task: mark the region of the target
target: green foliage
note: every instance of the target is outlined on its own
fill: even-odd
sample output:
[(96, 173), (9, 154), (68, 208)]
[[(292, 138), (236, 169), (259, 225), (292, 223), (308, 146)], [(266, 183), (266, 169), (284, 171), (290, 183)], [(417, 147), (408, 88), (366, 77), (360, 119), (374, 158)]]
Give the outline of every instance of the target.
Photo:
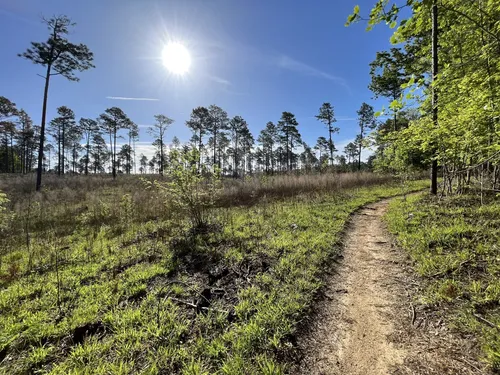
[(50, 32), (49, 38), (47, 42), (32, 42), (30, 47), (20, 56), (42, 66), (50, 65), (52, 70), (70, 80), (75, 81), (80, 80), (72, 73), (76, 70), (83, 71), (94, 67), (93, 63), (93, 54), (85, 44), (74, 44), (67, 40), (64, 36), (70, 33), (69, 28), (75, 25), (67, 16), (62, 15), (43, 20)]
[[(444, 177), (443, 182), (449, 192), (462, 192), (465, 186), (476, 185), (481, 188), (497, 189), (500, 175), (500, 150), (498, 143), (500, 108), (497, 103), (500, 80), (499, 56), (496, 52), (500, 43), (498, 20), (500, 16), (500, 10), (494, 1), (486, 1), (472, 5), (468, 2), (456, 0), (446, 2), (408, 1), (401, 8), (384, 0), (379, 0), (374, 5), (367, 20), (369, 28), (382, 21), (395, 28), (402, 8), (411, 7), (411, 17), (402, 21), (391, 39), (394, 44), (403, 44), (401, 47), (378, 53), (371, 67), (372, 82), (369, 86), (375, 94), (387, 97), (391, 101), (389, 106), (394, 116), (394, 134), (381, 140), (381, 156), (385, 159), (381, 164), (389, 163), (392, 168), (400, 170), (407, 166), (414, 166), (415, 156), (427, 164), (431, 160), (437, 161), (442, 168)], [(436, 3), (438, 28), (437, 33), (439, 47), (437, 54), (439, 73), (433, 78), (431, 73), (432, 29), (431, 7)], [(413, 130), (398, 132), (406, 127), (397, 118), (402, 110), (407, 106), (419, 107), (421, 117), (410, 121), (408, 125)], [(432, 97), (434, 93), (437, 100), (437, 122), (432, 119), (433, 110)], [(358, 7), (349, 18), (348, 23), (361, 19)]]
[(210, 171), (204, 164), (199, 172), (197, 162), (199, 158), (198, 150), (193, 150), (185, 153), (173, 151), (171, 155), (171, 161), (167, 171), (168, 177), (168, 182), (153, 181), (153, 183), (147, 182), (153, 185), (160, 191), (166, 210), (171, 210), (177, 214), (182, 216), (187, 215), (192, 224), (193, 228), (203, 228), (208, 225), (211, 213), (210, 210), (214, 205), (221, 191), (222, 187), (218, 170)]
[[(283, 201), (266, 200), (249, 207), (210, 208), (211, 214), (221, 225), (220, 231), (197, 237), (195, 246), (205, 251), (182, 258), (173, 256), (180, 240), (178, 231), (173, 230), (176, 224), (160, 215), (143, 216), (142, 210), (151, 206), (160, 206), (157, 201), (143, 201), (143, 184), (137, 184), (134, 191), (127, 191), (115, 184), (97, 191), (97, 196), (81, 194), (66, 215), (67, 202), (63, 201), (65, 190), (54, 191), (55, 200), (42, 202), (42, 221), (33, 220), (38, 229), (32, 233), (31, 250), (17, 245), (25, 234), (12, 232), (0, 268), (0, 314), (0, 350), (4, 357), (0, 365), (0, 373), (23, 374), (27, 372), (57, 374), (79, 373), (88, 374), (142, 373), (195, 374), (216, 373), (236, 375), (283, 374), (288, 369), (281, 361), (284, 351), (289, 351), (296, 326), (310, 308), (343, 228), (351, 212), (362, 205), (403, 191), (400, 186), (385, 185), (374, 188), (355, 188), (339, 190), (334, 194), (315, 193)], [(167, 178), (177, 186), (163, 185), (166, 195), (179, 201), (172, 208), (178, 221), (186, 227), (192, 224), (182, 188), (195, 188), (202, 177), (196, 171), (197, 154), (178, 157), (179, 164)], [(420, 189), (426, 185), (416, 181), (409, 188)], [(76, 212), (80, 212), (79, 225), (72, 226)], [(32, 259), (32, 272), (27, 272), (30, 255)], [(207, 257), (206, 253), (218, 253), (219, 257)], [(122, 222), (125, 211), (128, 223)], [(86, 230), (91, 224), (96, 230)]]
[(8, 227), (10, 223), (11, 217), (12, 219), (12, 214), (10, 214), (7, 207), (6, 207), (9, 202), (9, 199), (8, 199), (6, 194), (0, 191), (0, 233)]
[(299, 125), (295, 117), (295, 115), (289, 112), (283, 112), (280, 120), (278, 123), (277, 128), (279, 132), (280, 140), (284, 146), (285, 152), (286, 170), (291, 171), (292, 169), (292, 156), (294, 149), (302, 143), (302, 139), (297, 127)]

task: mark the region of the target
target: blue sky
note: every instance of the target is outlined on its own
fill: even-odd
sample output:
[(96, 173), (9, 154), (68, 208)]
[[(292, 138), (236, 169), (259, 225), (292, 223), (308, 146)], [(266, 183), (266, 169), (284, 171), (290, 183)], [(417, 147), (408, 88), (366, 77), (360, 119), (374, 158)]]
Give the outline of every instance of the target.
[[(44, 69), (16, 56), (29, 46), (30, 41), (44, 41), (47, 37), (45, 26), (39, 22), (41, 15), (66, 14), (78, 24), (69, 38), (75, 42), (84, 42), (94, 52), (96, 69), (78, 74), (82, 81), (75, 83), (56, 76), (51, 82), (47, 119), (54, 117), (57, 106), (66, 105), (73, 109), (78, 117), (96, 117), (107, 108), (119, 105), (140, 127), (140, 149), (146, 153), (151, 139), (146, 130), (156, 114), (162, 113), (176, 120), (166, 135), (169, 141), (174, 135), (186, 142), (192, 134), (184, 125), (193, 107), (217, 104), (227, 111), (230, 116), (239, 115), (246, 119), (255, 138), (268, 121), (277, 121), (284, 110), (295, 114), (304, 140), (313, 146), (318, 136), (327, 136), (326, 130), (314, 117), (323, 102), (330, 102), (335, 108), (340, 134), (335, 136), (335, 143), (341, 150), (357, 133), (356, 111), (364, 101), (379, 109), (386, 103), (382, 100), (374, 101), (367, 87), (370, 79), (369, 66), (377, 51), (390, 48), (389, 40), (392, 30), (382, 25), (367, 33), (363, 24), (344, 27), (345, 20), (357, 3), (367, 13), (374, 0), (317, 0), (303, 1), (281, 0), (94, 0), (78, 1), (56, 0), (0, 0), (0, 33), (5, 36), (2, 40), (1, 95), (6, 96), (28, 112), (36, 123), (40, 122), (43, 81), (37, 74), (42, 74)], [(162, 66), (161, 55), (164, 44), (171, 40), (183, 43), (193, 56), (190, 72), (182, 77), (172, 75)], [(118, 100), (111, 97), (155, 99), (151, 100)]]

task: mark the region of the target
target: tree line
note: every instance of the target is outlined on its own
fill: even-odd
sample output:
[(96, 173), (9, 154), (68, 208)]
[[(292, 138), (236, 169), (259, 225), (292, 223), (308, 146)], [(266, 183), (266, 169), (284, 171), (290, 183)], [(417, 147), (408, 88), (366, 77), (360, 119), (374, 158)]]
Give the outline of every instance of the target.
[[(57, 107), (57, 115), (48, 124), (43, 150), (42, 169), (60, 175), (68, 173), (88, 174), (109, 173), (116, 177), (117, 173), (157, 173), (162, 174), (170, 160), (169, 150), (174, 149), (187, 151), (196, 148), (199, 152), (199, 164), (217, 167), (224, 175), (237, 177), (256, 172), (288, 172), (299, 169), (311, 170), (325, 170), (334, 166), (341, 170), (361, 169), (361, 152), (366, 131), (375, 127), (374, 109), (364, 102), (358, 112), (360, 131), (355, 141), (348, 144), (344, 150), (344, 155), (337, 156), (333, 137), (340, 129), (332, 125), (336, 122), (333, 105), (324, 102), (315, 117), (326, 126), (327, 137), (321, 136), (313, 147), (302, 140), (295, 114), (285, 111), (276, 123), (269, 121), (255, 140), (245, 119), (238, 115), (230, 118), (225, 110), (215, 105), (194, 108), (185, 124), (192, 132), (192, 138), (183, 145), (175, 135), (171, 141), (167, 141), (168, 128), (175, 121), (163, 114), (154, 115), (154, 124), (146, 130), (153, 137), (154, 155), (149, 159), (143, 153), (136, 158), (136, 143), (139, 139), (139, 128), (119, 107), (108, 108), (96, 118), (76, 118), (74, 111), (66, 106)], [(29, 173), (37, 168), (36, 154), (39, 148), (40, 129), (23, 109), (18, 110), (15, 104), (5, 97), (0, 97), (0, 137), (2, 144), (0, 151), (0, 171), (6, 173)]]
[[(155, 122), (147, 131), (153, 136), (156, 153), (149, 159), (141, 153), (137, 164), (135, 150), (139, 135), (138, 126), (118, 107), (109, 108), (96, 118), (81, 118), (77, 121), (74, 111), (66, 106), (57, 107), (57, 116), (47, 124), (47, 111), (50, 81), (55, 76), (62, 76), (71, 81), (79, 81), (75, 73), (93, 68), (93, 54), (85, 44), (73, 44), (67, 38), (74, 23), (65, 15), (43, 20), (50, 32), (46, 42), (32, 42), (30, 47), (19, 56), (45, 68), (45, 82), (40, 126), (35, 125), (27, 113), (5, 97), (0, 97), (0, 171), (6, 173), (25, 173), (36, 171), (37, 175), (36, 190), (41, 188), (42, 172), (49, 171), (62, 175), (66, 173), (111, 173), (115, 179), (118, 173), (163, 173), (169, 158), (166, 138), (167, 130), (174, 120), (162, 114), (154, 116)], [(317, 170), (333, 169), (335, 160), (342, 170), (362, 168), (361, 151), (367, 144), (366, 135), (376, 124), (373, 108), (364, 102), (358, 113), (359, 133), (355, 141), (345, 146), (344, 155), (334, 157), (336, 150), (333, 137), (340, 130), (335, 125), (334, 107), (329, 103), (324, 103), (315, 117), (327, 128), (327, 137), (319, 137), (314, 147), (304, 142), (298, 129), (298, 121), (292, 112), (284, 112), (276, 123), (268, 122), (256, 139), (249, 130), (247, 122), (240, 116), (229, 117), (226, 111), (215, 105), (194, 108), (186, 124), (194, 134), (189, 143), (182, 145), (176, 137), (172, 138), (171, 147), (184, 149), (195, 148), (199, 151), (199, 168), (202, 163), (219, 168), (225, 175), (240, 176), (257, 171), (269, 173), (280, 172), (289, 172), (296, 169)], [(117, 139), (125, 138), (127, 142), (118, 149)]]
[[(355, 7), (347, 23), (366, 21), (369, 30), (379, 23), (385, 23), (395, 30), (391, 38), (394, 47), (378, 53), (370, 68), (372, 78), (370, 87), (376, 96), (386, 97), (391, 104), (385, 111), (392, 118), (380, 125), (372, 136), (377, 147), (375, 163), (378, 169), (405, 173), (413, 169), (431, 169), (431, 193), (438, 193), (438, 176), (442, 177), (442, 192), (459, 193), (471, 188), (498, 192), (500, 181), (500, 108), (498, 104), (500, 79), (500, 8), (497, 1), (453, 0), (406, 0), (399, 5), (377, 0), (368, 17), (362, 18), (359, 6)], [(406, 8), (410, 16), (403, 19), (401, 11)]]

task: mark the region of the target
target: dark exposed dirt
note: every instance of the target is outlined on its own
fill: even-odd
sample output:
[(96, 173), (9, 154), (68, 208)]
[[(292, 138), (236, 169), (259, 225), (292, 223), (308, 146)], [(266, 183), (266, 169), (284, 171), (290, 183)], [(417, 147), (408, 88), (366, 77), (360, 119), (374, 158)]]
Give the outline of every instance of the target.
[(418, 279), (412, 272), (409, 261), (403, 252), (392, 244), (392, 240), (381, 219), (387, 208), (388, 201), (382, 201), (368, 206), (356, 213), (351, 220), (344, 239), (345, 246), (337, 264), (333, 265), (335, 272), (329, 279), (317, 306), (302, 328), (302, 333), (298, 338), (299, 360), (292, 374), (342, 375), (429, 374), (460, 374), (467, 375), (488, 373), (476, 359), (478, 352), (477, 344), (472, 337), (463, 337), (447, 328), (445, 313), (426, 309), (414, 301), (419, 289)]

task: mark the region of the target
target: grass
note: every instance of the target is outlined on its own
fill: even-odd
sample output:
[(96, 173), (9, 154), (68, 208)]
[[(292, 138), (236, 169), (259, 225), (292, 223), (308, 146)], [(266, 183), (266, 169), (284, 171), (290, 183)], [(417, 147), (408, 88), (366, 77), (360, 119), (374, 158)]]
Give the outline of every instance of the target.
[(472, 334), (480, 338), (484, 360), (488, 363), (493, 370), (500, 371), (500, 202), (493, 197), (486, 198), (482, 205), (479, 197), (471, 195), (448, 197), (440, 201), (418, 194), (405, 200), (397, 199), (391, 204), (387, 217), (390, 230), (397, 235), (398, 242), (409, 252), (418, 272), (425, 280), (426, 290), (421, 296), (421, 302), (431, 307), (449, 312), (448, 318), (453, 326), (460, 331)]
[(0, 373), (11, 374), (39, 373), (60, 374), (283, 374), (286, 370), (285, 354), (292, 350), (296, 326), (310, 307), (329, 260), (337, 251), (336, 245), (350, 214), (364, 204), (408, 190), (423, 188), (426, 184), (416, 180), (403, 188), (397, 183), (366, 187), (339, 188), (328, 194), (322, 190), (300, 193), (286, 200), (262, 198), (252, 206), (220, 206), (214, 209), (211, 229), (201, 234), (191, 231), (187, 219), (165, 212), (152, 192), (142, 192), (140, 184), (130, 179), (128, 184), (96, 184), (90, 192), (76, 186), (72, 189), (77, 198), (70, 194), (68, 185), (51, 188), (27, 203), (19, 191), (10, 194), (10, 223), (0, 237), (2, 248), (0, 268)]

